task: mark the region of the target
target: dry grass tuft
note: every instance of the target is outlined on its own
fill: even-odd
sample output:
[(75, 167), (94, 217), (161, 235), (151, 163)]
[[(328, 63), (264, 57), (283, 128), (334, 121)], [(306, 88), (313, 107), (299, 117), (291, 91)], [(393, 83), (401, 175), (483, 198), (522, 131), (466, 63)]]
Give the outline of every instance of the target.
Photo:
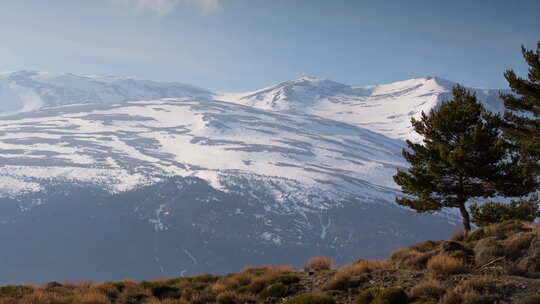
[(466, 234), (466, 230), (462, 227), (453, 232), (450, 239), (452, 241), (457, 241), (461, 242), (465, 240)]
[(519, 232), (526, 232), (530, 231), (529, 224), (520, 221), (514, 220), (506, 221), (499, 223), (484, 227), (482, 229), (487, 236), (494, 236), (500, 239), (506, 238), (509, 234)]
[(519, 257), (523, 255), (522, 252), (529, 248), (531, 241), (537, 236), (531, 232), (520, 232), (522, 233), (517, 233), (513, 235), (503, 243), (503, 249), (504, 255), (508, 258), (514, 259)]
[(439, 244), (440, 243), (436, 242), (428, 240), (429, 241), (425, 241), (414, 244), (409, 247), (409, 249), (423, 253), (428, 252), (436, 248)]
[(252, 282), (256, 275), (249, 273), (244, 272), (239, 274), (227, 275), (220, 279), (213, 285), (212, 289), (216, 291), (232, 290), (237, 289), (242, 286), (248, 285)]
[[(421, 269), (425, 268), (428, 261), (434, 255), (433, 251), (422, 252), (418, 250), (409, 248), (400, 248), (402, 249), (397, 249), (393, 251), (391, 255), (390, 260), (398, 265), (398, 266), (403, 267), (417, 269)], [(426, 248), (422, 248), (422, 250), (426, 250)]]
[(304, 267), (305, 272), (306, 271), (318, 271), (329, 270), (333, 267), (333, 263), (332, 259), (322, 256), (318, 256), (320, 257), (315, 257), (308, 260)]
[(413, 287), (410, 291), (410, 296), (416, 298), (427, 297), (439, 300), (445, 293), (446, 289), (440, 281), (433, 279), (429, 279), (429, 280), (421, 282)]
[(431, 272), (436, 273), (434, 274), (450, 275), (464, 273), (467, 271), (467, 267), (461, 259), (450, 257), (443, 255), (437, 255), (430, 259), (427, 265), (427, 269)]
[(257, 299), (254, 295), (248, 294), (243, 294), (233, 291), (225, 291), (217, 296), (217, 303), (222, 304), (230, 304), (241, 303), (246, 304), (251, 303), (255, 303)]
[(77, 302), (77, 303), (84, 304), (110, 304), (111, 302), (109, 298), (105, 295), (96, 291), (92, 291), (84, 293), (78, 297)]
[(360, 260), (354, 263), (344, 266), (336, 271), (332, 279), (322, 286), (322, 290), (343, 290), (349, 288), (351, 284), (350, 284), (353, 278), (372, 272), (376, 270), (384, 268), (388, 266), (388, 262), (385, 260)]
[(472, 292), (480, 294), (492, 294), (497, 292), (496, 282), (492, 278), (488, 276), (481, 276), (479, 277), (473, 278), (465, 281), (460, 284), (456, 289), (460, 293), (464, 294), (468, 292)]
[(257, 266), (247, 265), (249, 266), (245, 266), (242, 270), (243, 273), (251, 273), (256, 275), (270, 272), (279, 273), (293, 272), (295, 268), (290, 265), (273, 265)]

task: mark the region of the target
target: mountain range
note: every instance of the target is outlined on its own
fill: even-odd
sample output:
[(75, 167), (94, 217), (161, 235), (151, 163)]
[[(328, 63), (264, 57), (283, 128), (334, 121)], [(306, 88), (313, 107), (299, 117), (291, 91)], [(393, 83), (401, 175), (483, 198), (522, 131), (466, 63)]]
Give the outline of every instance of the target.
[[(10, 245), (0, 253), (0, 282), (40, 282), (54, 280), (114, 280), (128, 277), (139, 279), (237, 270), (246, 264), (289, 263), (298, 265), (313, 255), (329, 255), (341, 264), (359, 257), (376, 258), (418, 240), (446, 238), (460, 220), (452, 213), (421, 215), (395, 205), (394, 198), (402, 194), (391, 178), (397, 169), (408, 166), (401, 156), (406, 140), (419, 141), (420, 137), (411, 130), (410, 119), (434, 108), (449, 97), (455, 83), (435, 77), (417, 78), (384, 85), (350, 86), (327, 80), (305, 77), (246, 93), (221, 93), (177, 83), (166, 83), (105, 76), (79, 75), (23, 71), (0, 73), (0, 242)], [(488, 110), (500, 113), (503, 108), (498, 96), (500, 90), (472, 89)]]

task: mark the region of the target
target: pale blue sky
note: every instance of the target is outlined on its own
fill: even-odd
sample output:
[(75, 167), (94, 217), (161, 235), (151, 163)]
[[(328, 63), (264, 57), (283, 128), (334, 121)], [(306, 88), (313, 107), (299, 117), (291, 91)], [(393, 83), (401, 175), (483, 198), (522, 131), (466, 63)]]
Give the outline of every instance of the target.
[(469, 85), (485, 87), (506, 87), (502, 72), (507, 68), (513, 68), (522, 73), (526, 71), (519, 50), (521, 43), (532, 48), (540, 38), (540, 0), (505, 1), (501, 0), (449, 1), (419, 0), (397, 1), (330, 0), (18, 0), (0, 0), (0, 71), (30, 69), (43, 71), (117, 75), (145, 79), (178, 81), (220, 91), (237, 91), (257, 89), (280, 81), (306, 76), (326, 78), (353, 85), (377, 84), (423, 76), (438, 76)]

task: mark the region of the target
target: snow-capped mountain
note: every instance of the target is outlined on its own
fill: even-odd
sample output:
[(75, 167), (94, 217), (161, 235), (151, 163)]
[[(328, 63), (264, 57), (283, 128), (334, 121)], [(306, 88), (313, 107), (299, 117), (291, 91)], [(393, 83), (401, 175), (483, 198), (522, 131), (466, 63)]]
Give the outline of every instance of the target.
[[(289, 263), (300, 265), (311, 255), (330, 255), (342, 264), (358, 257), (380, 257), (392, 249), (419, 240), (445, 237), (455, 226), (456, 218), (449, 214), (419, 215), (397, 206), (393, 201), (400, 192), (391, 179), (397, 168), (407, 166), (401, 155), (405, 138), (415, 139), (408, 126), (410, 117), (431, 109), (447, 98), (453, 83), (434, 78), (415, 79), (379, 86), (353, 87), (326, 80), (303, 78), (251, 93), (220, 94), (184, 85), (95, 76), (57, 75), (33, 72), (20, 72), (1, 75), (3, 114), (0, 121), (0, 242), (11, 245), (0, 253), (1, 280), (30, 281), (78, 279), (110, 280), (131, 277), (139, 279), (209, 272), (225, 272), (237, 270), (246, 264)], [(490, 110), (501, 110), (495, 90), (476, 90), (477, 94)]]
[(395, 186), (388, 178), (397, 168), (405, 165), (400, 154), (403, 143), (365, 129), (314, 116), (306, 116), (263, 111), (245, 106), (210, 100), (183, 98), (132, 102), (117, 104), (94, 104), (65, 106), (8, 116), (0, 117), (0, 158), (3, 165), (0, 169), (0, 180), (4, 190), (13, 195), (26, 191), (39, 190), (39, 183), (27, 182), (28, 177), (73, 180), (102, 184), (114, 192), (129, 190), (139, 185), (155, 182), (161, 176), (196, 176), (206, 180), (217, 189), (226, 188), (227, 176), (257, 176), (285, 186), (289, 196), (302, 195), (302, 201), (308, 203), (310, 194), (319, 201), (342, 195), (353, 197), (358, 195), (379, 197)]
[[(387, 84), (368, 86), (351, 86), (342, 84), (329, 80), (305, 77), (296, 80), (288, 81), (253, 92), (229, 94), (218, 94), (216, 98), (267, 110), (291, 112), (316, 115), (366, 128), (393, 138), (414, 140), (419, 140), (418, 135), (413, 132), (410, 123), (411, 117), (418, 118), (423, 110), (426, 114), (442, 102), (451, 98), (451, 90), (457, 83), (434, 77), (418, 78)], [(492, 112), (503, 112), (503, 106), (499, 98), (499, 89), (488, 89), (468, 88), (476, 93), (479, 100)]]
[(84, 103), (113, 103), (133, 100), (154, 99), (185, 96), (206, 98), (212, 96), (210, 92), (193, 86), (177, 83), (161, 82), (106, 76), (65, 74), (30, 71), (21, 71), (8, 73), (0, 73), (0, 112), (14, 112), (29, 111), (45, 107)]

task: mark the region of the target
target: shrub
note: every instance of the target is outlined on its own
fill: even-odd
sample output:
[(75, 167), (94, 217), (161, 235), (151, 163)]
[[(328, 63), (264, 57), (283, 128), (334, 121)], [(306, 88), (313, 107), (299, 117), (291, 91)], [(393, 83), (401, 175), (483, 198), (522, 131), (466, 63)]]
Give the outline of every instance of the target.
[(369, 288), (360, 292), (356, 301), (356, 304), (369, 304), (373, 301), (380, 291), (379, 289), (373, 288)]
[(269, 285), (276, 283), (281, 283), (288, 286), (296, 284), (300, 281), (300, 277), (295, 273), (290, 272), (291, 268), (287, 267), (288, 268), (279, 267), (275, 268), (271, 267), (264, 270), (258, 270), (254, 272), (249, 271), (244, 273), (258, 273), (252, 278), (252, 282), (248, 285), (238, 290), (244, 289), (252, 293), (257, 294), (261, 292), (265, 288)]
[(424, 269), (429, 259), (434, 255), (434, 251), (422, 252), (415, 249), (405, 248), (400, 248), (402, 249), (397, 249), (392, 252), (390, 259), (392, 262), (397, 263), (400, 267), (404, 267), (416, 269)]
[(54, 281), (53, 281), (51, 282), (50, 282), (45, 285), (45, 289), (48, 290), (52, 290), (56, 288), (62, 287), (62, 284), (58, 282)]
[(240, 288), (238, 287), (249, 285), (252, 281), (254, 277), (254, 275), (253, 274), (245, 273), (240, 273), (238, 274), (231, 274), (223, 277), (216, 282), (214, 286), (218, 285), (222, 285), (223, 289), (230, 290)]
[(300, 282), (300, 277), (296, 274), (288, 273), (286, 274), (280, 274), (280, 275), (275, 277), (272, 281), (281, 283), (285, 285), (291, 285)]
[(123, 290), (123, 285), (109, 282), (105, 282), (107, 283), (94, 284), (93, 289), (103, 294), (112, 299), (116, 299), (121, 291)]
[(272, 298), (282, 298), (287, 296), (294, 292), (294, 289), (287, 286), (282, 283), (278, 282), (268, 286), (259, 294), (259, 297), (263, 299)]
[(286, 304), (334, 304), (336, 303), (334, 299), (332, 297), (323, 295), (305, 294), (298, 296), (286, 302)]
[(20, 304), (70, 304), (76, 302), (72, 297), (61, 295), (54, 293), (46, 292), (43, 290), (37, 290), (32, 293), (24, 297), (17, 302)]
[(434, 299), (429, 297), (421, 297), (411, 302), (408, 303), (411, 304), (436, 304), (438, 303), (437, 300)]
[(150, 297), (151, 295), (149, 291), (142, 288), (136, 286), (132, 287), (130, 286), (129, 288), (125, 288), (116, 301), (117, 304), (137, 304)]
[(333, 264), (333, 262), (330, 258), (321, 256), (320, 257), (316, 257), (312, 258), (305, 264), (304, 269), (307, 271), (317, 271), (330, 270)]
[(407, 295), (400, 287), (393, 287), (384, 289), (370, 288), (365, 290), (360, 293), (357, 299), (356, 304), (405, 304), (409, 301)]
[(439, 274), (447, 275), (458, 274), (466, 272), (467, 268), (462, 260), (455, 258), (447, 256), (441, 255), (437, 255), (429, 260), (427, 266), (428, 270), (434, 273)]
[(170, 285), (170, 281), (144, 281), (140, 283), (141, 288), (149, 289), (152, 295), (157, 298), (161, 300), (167, 298), (180, 298), (181, 292), (179, 288), (175, 286)]
[(481, 227), (486, 226), (504, 221), (511, 220), (525, 221), (530, 222), (540, 215), (539, 204), (538, 197), (534, 197), (529, 200), (525, 200), (513, 201), (509, 204), (491, 202), (480, 205), (476, 204), (471, 205), (470, 207), (472, 222)]
[(244, 273), (248, 273), (256, 275), (261, 275), (270, 272), (285, 273), (294, 271), (293, 267), (289, 265), (268, 265), (264, 266), (245, 266), (242, 271)]
[(87, 292), (81, 295), (77, 302), (77, 303), (82, 304), (107, 304), (111, 303), (111, 302), (107, 296), (96, 291), (90, 291), (92, 292)]
[(501, 223), (491, 225), (483, 228), (486, 236), (493, 236), (500, 239), (504, 239), (508, 237), (508, 235), (513, 234), (517, 232), (526, 232), (530, 231), (526, 224), (520, 221), (512, 220), (508, 220), (510, 221), (505, 221)]
[(10, 285), (6, 286), (0, 287), (0, 297), (8, 297), (18, 299), (23, 297), (24, 296), (32, 293), (34, 289), (32, 287), (26, 286), (17, 286)]
[(350, 287), (351, 279), (356, 276), (363, 275), (384, 267), (388, 264), (387, 261), (375, 260), (360, 260), (345, 266), (339, 269), (334, 275), (331, 280), (326, 283), (322, 288), (324, 290), (344, 290)]
[(439, 244), (439, 242), (428, 240), (429, 241), (425, 241), (414, 244), (409, 247), (411, 250), (415, 250), (419, 252), (424, 253), (432, 250), (436, 248)]
[(234, 291), (226, 291), (217, 296), (217, 303), (222, 304), (241, 304), (254, 303), (256, 302), (256, 298), (252, 295), (248, 294), (241, 294)]
[(400, 288), (396, 287), (391, 287), (393, 288), (386, 288), (381, 291), (377, 296), (372, 303), (373, 304), (405, 304), (408, 302), (408, 298), (406, 293)]
[(428, 298), (439, 299), (445, 294), (446, 290), (444, 286), (438, 281), (434, 279), (430, 279), (420, 283), (413, 287), (410, 291), (410, 295), (415, 298), (428, 297)]
[(198, 292), (187, 292), (182, 294), (182, 300), (183, 300), (188, 303), (193, 304), (201, 304), (214, 303), (216, 300), (216, 295), (210, 292), (206, 291), (200, 291)]

